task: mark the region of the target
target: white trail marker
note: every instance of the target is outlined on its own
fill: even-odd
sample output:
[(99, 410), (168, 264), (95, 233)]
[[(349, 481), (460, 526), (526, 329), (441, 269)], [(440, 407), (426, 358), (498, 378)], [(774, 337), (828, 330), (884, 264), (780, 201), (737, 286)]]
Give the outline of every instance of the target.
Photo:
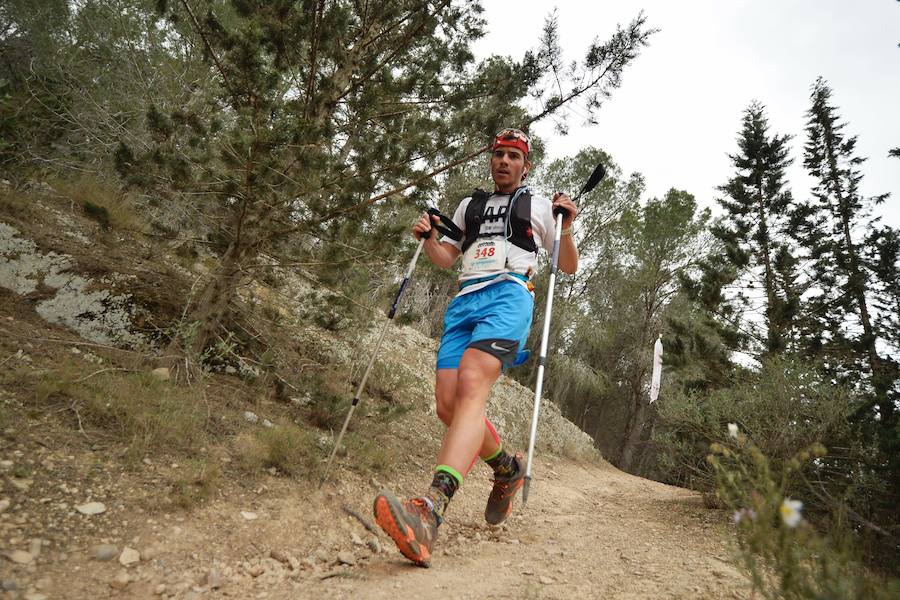
[(650, 401), (651, 403), (657, 400), (660, 388), (662, 363), (663, 348), (660, 334), (654, 345), (653, 367), (650, 390)]

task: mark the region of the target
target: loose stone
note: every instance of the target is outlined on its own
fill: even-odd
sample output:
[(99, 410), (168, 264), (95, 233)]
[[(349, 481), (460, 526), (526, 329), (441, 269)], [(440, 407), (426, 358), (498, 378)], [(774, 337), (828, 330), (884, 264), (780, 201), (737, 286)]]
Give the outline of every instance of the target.
[(20, 550), (16, 550), (7, 553), (6, 556), (13, 562), (19, 564), (29, 564), (34, 560), (34, 556), (27, 552)]
[(95, 546), (92, 550), (92, 554), (95, 559), (102, 561), (108, 561), (118, 556), (119, 552), (117, 546), (110, 544), (102, 544)]
[(85, 515), (95, 515), (104, 513), (106, 511), (106, 507), (103, 503), (99, 502), (87, 502), (89, 503), (82, 504), (75, 507), (78, 512)]
[(127, 567), (135, 564), (139, 562), (141, 558), (140, 553), (136, 550), (129, 547), (125, 547), (119, 557), (119, 563)]

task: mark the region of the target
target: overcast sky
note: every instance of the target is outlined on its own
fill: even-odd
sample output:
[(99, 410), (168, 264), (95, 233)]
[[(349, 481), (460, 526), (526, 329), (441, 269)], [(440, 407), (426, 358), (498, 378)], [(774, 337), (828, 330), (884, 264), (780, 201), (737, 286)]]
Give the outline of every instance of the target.
[(661, 197), (671, 186), (693, 193), (702, 205), (710, 205), (733, 170), (726, 153), (734, 153), (743, 110), (755, 99), (766, 105), (771, 133), (794, 134), (790, 180), (795, 199), (809, 198), (810, 183), (802, 167), (805, 119), (811, 86), (820, 74), (828, 81), (848, 135), (858, 135), (857, 155), (864, 157), (862, 191), (866, 196), (890, 192), (892, 197), (879, 210), (885, 222), (900, 228), (900, 158), (887, 158), (888, 149), (900, 146), (900, 4), (895, 0), (611, 0), (589, 3), (582, 0), (560, 0), (554, 2), (483, 0), (489, 35), (475, 45), (477, 57), (496, 53), (520, 59), (528, 48), (536, 48), (544, 20), (556, 5), (562, 47), (567, 61), (581, 60), (592, 39), (607, 40), (618, 23), (625, 25), (643, 9), (649, 26), (660, 29), (640, 57), (625, 69), (622, 85), (597, 113), (599, 124), (585, 128), (577, 117), (570, 118), (571, 134), (565, 137), (554, 136), (550, 121), (532, 129), (547, 141), (551, 158), (575, 154), (580, 149), (594, 144), (609, 152), (626, 173), (637, 171), (645, 176), (649, 195)]

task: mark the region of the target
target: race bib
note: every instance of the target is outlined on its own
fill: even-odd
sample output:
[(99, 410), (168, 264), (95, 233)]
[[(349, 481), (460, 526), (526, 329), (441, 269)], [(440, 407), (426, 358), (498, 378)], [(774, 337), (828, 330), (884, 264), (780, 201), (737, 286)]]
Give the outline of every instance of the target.
[(505, 241), (501, 238), (485, 238), (487, 239), (476, 240), (466, 251), (463, 256), (463, 268), (465, 272), (494, 272), (504, 270), (506, 265), (506, 246)]

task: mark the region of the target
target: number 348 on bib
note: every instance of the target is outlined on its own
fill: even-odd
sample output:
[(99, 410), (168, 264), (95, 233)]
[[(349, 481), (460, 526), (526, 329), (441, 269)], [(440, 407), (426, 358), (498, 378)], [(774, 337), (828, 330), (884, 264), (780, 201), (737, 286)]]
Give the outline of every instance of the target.
[(504, 269), (506, 261), (505, 244), (492, 240), (483, 240), (472, 244), (466, 251), (463, 258), (464, 268), (480, 271), (496, 271)]

